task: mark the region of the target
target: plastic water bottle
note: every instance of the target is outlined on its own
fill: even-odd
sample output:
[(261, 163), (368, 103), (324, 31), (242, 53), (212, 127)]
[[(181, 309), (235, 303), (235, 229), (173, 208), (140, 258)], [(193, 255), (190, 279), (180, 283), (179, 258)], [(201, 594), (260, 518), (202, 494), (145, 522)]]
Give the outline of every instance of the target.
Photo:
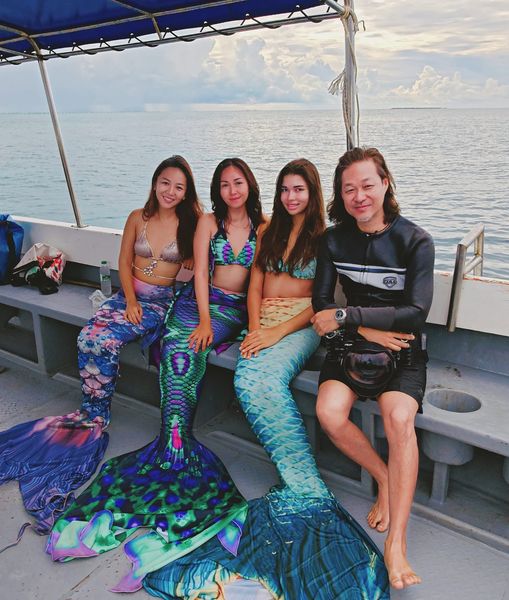
[(111, 281), (110, 267), (108, 261), (105, 260), (101, 262), (99, 271), (100, 277), (100, 282), (101, 292), (107, 297), (111, 296), (112, 292)]

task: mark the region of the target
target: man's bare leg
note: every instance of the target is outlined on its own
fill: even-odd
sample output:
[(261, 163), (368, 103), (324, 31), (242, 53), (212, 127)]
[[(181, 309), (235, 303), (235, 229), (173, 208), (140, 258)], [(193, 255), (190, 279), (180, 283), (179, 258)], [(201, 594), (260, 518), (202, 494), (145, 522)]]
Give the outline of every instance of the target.
[(320, 386), (317, 401), (316, 412), (321, 425), (333, 443), (347, 456), (369, 472), (376, 479), (378, 486), (378, 498), (368, 514), (367, 519), (369, 526), (380, 532), (386, 531), (389, 525), (389, 495), (388, 472), (387, 466), (374, 449), (362, 431), (353, 423), (349, 419), (351, 408), (357, 397), (353, 391), (341, 382), (334, 380), (327, 380)]
[(421, 582), (421, 578), (415, 573), (408, 562), (406, 540), (408, 522), (417, 479), (418, 465), (418, 450), (414, 422), (418, 406), (415, 400), (408, 395), (401, 392), (392, 391), (382, 394), (379, 399), (385, 431), (388, 440), (389, 450), (388, 472), (389, 476), (389, 498), (390, 520), (389, 532), (385, 544), (384, 558), (389, 574), (390, 585), (397, 589), (401, 589)]

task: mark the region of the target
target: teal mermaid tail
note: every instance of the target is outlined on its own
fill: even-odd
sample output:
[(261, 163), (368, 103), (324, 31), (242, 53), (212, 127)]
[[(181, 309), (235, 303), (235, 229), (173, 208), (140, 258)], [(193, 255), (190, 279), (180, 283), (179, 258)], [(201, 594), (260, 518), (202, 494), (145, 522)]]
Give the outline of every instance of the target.
[[(166, 321), (160, 374), (162, 423), (159, 437), (141, 449), (110, 460), (103, 467), (99, 475), (56, 524), (49, 539), (47, 550), (58, 561), (98, 554), (116, 547), (140, 527), (148, 527), (151, 531), (128, 542), (124, 550), (133, 563), (131, 571), (112, 591), (133, 591), (140, 588), (143, 577), (148, 573), (187, 553), (217, 534), (223, 548), (236, 552), (248, 505), (235, 487), (221, 461), (192, 436), (192, 423), (210, 348), (203, 352), (196, 353), (188, 348), (187, 338), (199, 322), (193, 284), (182, 289)], [(246, 319), (245, 296), (228, 295), (218, 290), (210, 290), (210, 312), (215, 346), (232, 338), (243, 328)]]
[[(288, 386), (318, 346), (319, 338), (310, 327), (289, 335), (272, 347), (261, 351), (257, 358), (239, 359), (235, 376), (235, 388), (242, 407), (255, 433), (276, 466), (281, 479), (281, 485), (273, 488), (265, 497), (248, 502), (248, 513), (237, 555), (228, 555), (215, 540), (211, 540), (191, 554), (149, 575), (144, 582), (145, 589), (153, 595), (169, 600), (198, 598), (223, 599), (223, 586), (238, 576), (261, 582), (277, 600), (380, 600), (389, 598), (387, 573), (380, 552), (358, 524), (338, 503), (329, 491), (320, 476), (309, 445), (302, 419)], [(208, 590), (204, 596), (199, 590)]]
[(248, 515), (236, 557), (225, 552), (216, 539), (212, 539), (191, 553), (148, 575), (142, 584), (149, 594), (168, 600), (225, 600), (225, 585), (240, 577), (257, 582), (264, 586), (275, 600), (389, 600), (387, 577), (383, 562), (367, 536), (353, 519), (333, 500), (304, 501), (295, 498), (295, 506), (279, 493), (273, 491), (262, 498), (249, 501)]

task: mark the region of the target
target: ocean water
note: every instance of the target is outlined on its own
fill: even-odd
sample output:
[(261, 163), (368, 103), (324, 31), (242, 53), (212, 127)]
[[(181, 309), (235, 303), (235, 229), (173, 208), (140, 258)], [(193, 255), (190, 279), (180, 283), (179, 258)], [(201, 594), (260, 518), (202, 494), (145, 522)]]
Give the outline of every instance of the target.
[[(277, 173), (286, 162), (302, 155), (316, 164), (321, 174), (325, 197), (330, 198), (333, 172), (338, 158), (345, 150), (345, 138), (340, 111), (247, 111), (198, 112), (61, 114), (60, 121), (74, 185), (83, 220), (86, 224), (121, 228), (131, 210), (145, 203), (154, 169), (161, 160), (173, 154), (183, 154), (192, 166), (200, 196), (205, 206), (210, 206), (208, 188), (214, 168), (222, 158), (240, 155), (252, 168), (260, 185), (264, 209), (270, 213)], [(486, 228), (484, 276), (509, 278), (509, 266), (506, 259), (509, 251), (509, 109), (463, 110), (430, 109), (414, 110), (364, 110), (361, 120), (361, 143), (378, 147), (384, 154), (396, 180), (398, 198), (404, 215), (427, 229), (434, 237), (437, 250), (436, 269), (453, 269), (457, 242), (476, 224), (484, 223)], [(50, 119), (47, 114), (0, 114), (0, 212), (66, 221), (74, 221)]]

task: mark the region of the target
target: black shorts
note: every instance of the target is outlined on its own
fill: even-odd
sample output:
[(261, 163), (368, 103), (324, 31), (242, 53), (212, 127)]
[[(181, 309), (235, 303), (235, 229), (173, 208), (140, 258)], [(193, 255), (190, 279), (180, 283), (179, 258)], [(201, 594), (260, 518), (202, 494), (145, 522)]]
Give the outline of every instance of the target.
[[(422, 406), (426, 382), (426, 369), (427, 357), (424, 351), (421, 356), (415, 359), (412, 366), (400, 366), (387, 385), (384, 392), (392, 391), (396, 391), (404, 393), (415, 399), (418, 405), (418, 412), (422, 413)], [(326, 358), (321, 368), (319, 380), (319, 386), (326, 381), (331, 380), (336, 380), (348, 385), (343, 373), (336, 360), (330, 360)]]

